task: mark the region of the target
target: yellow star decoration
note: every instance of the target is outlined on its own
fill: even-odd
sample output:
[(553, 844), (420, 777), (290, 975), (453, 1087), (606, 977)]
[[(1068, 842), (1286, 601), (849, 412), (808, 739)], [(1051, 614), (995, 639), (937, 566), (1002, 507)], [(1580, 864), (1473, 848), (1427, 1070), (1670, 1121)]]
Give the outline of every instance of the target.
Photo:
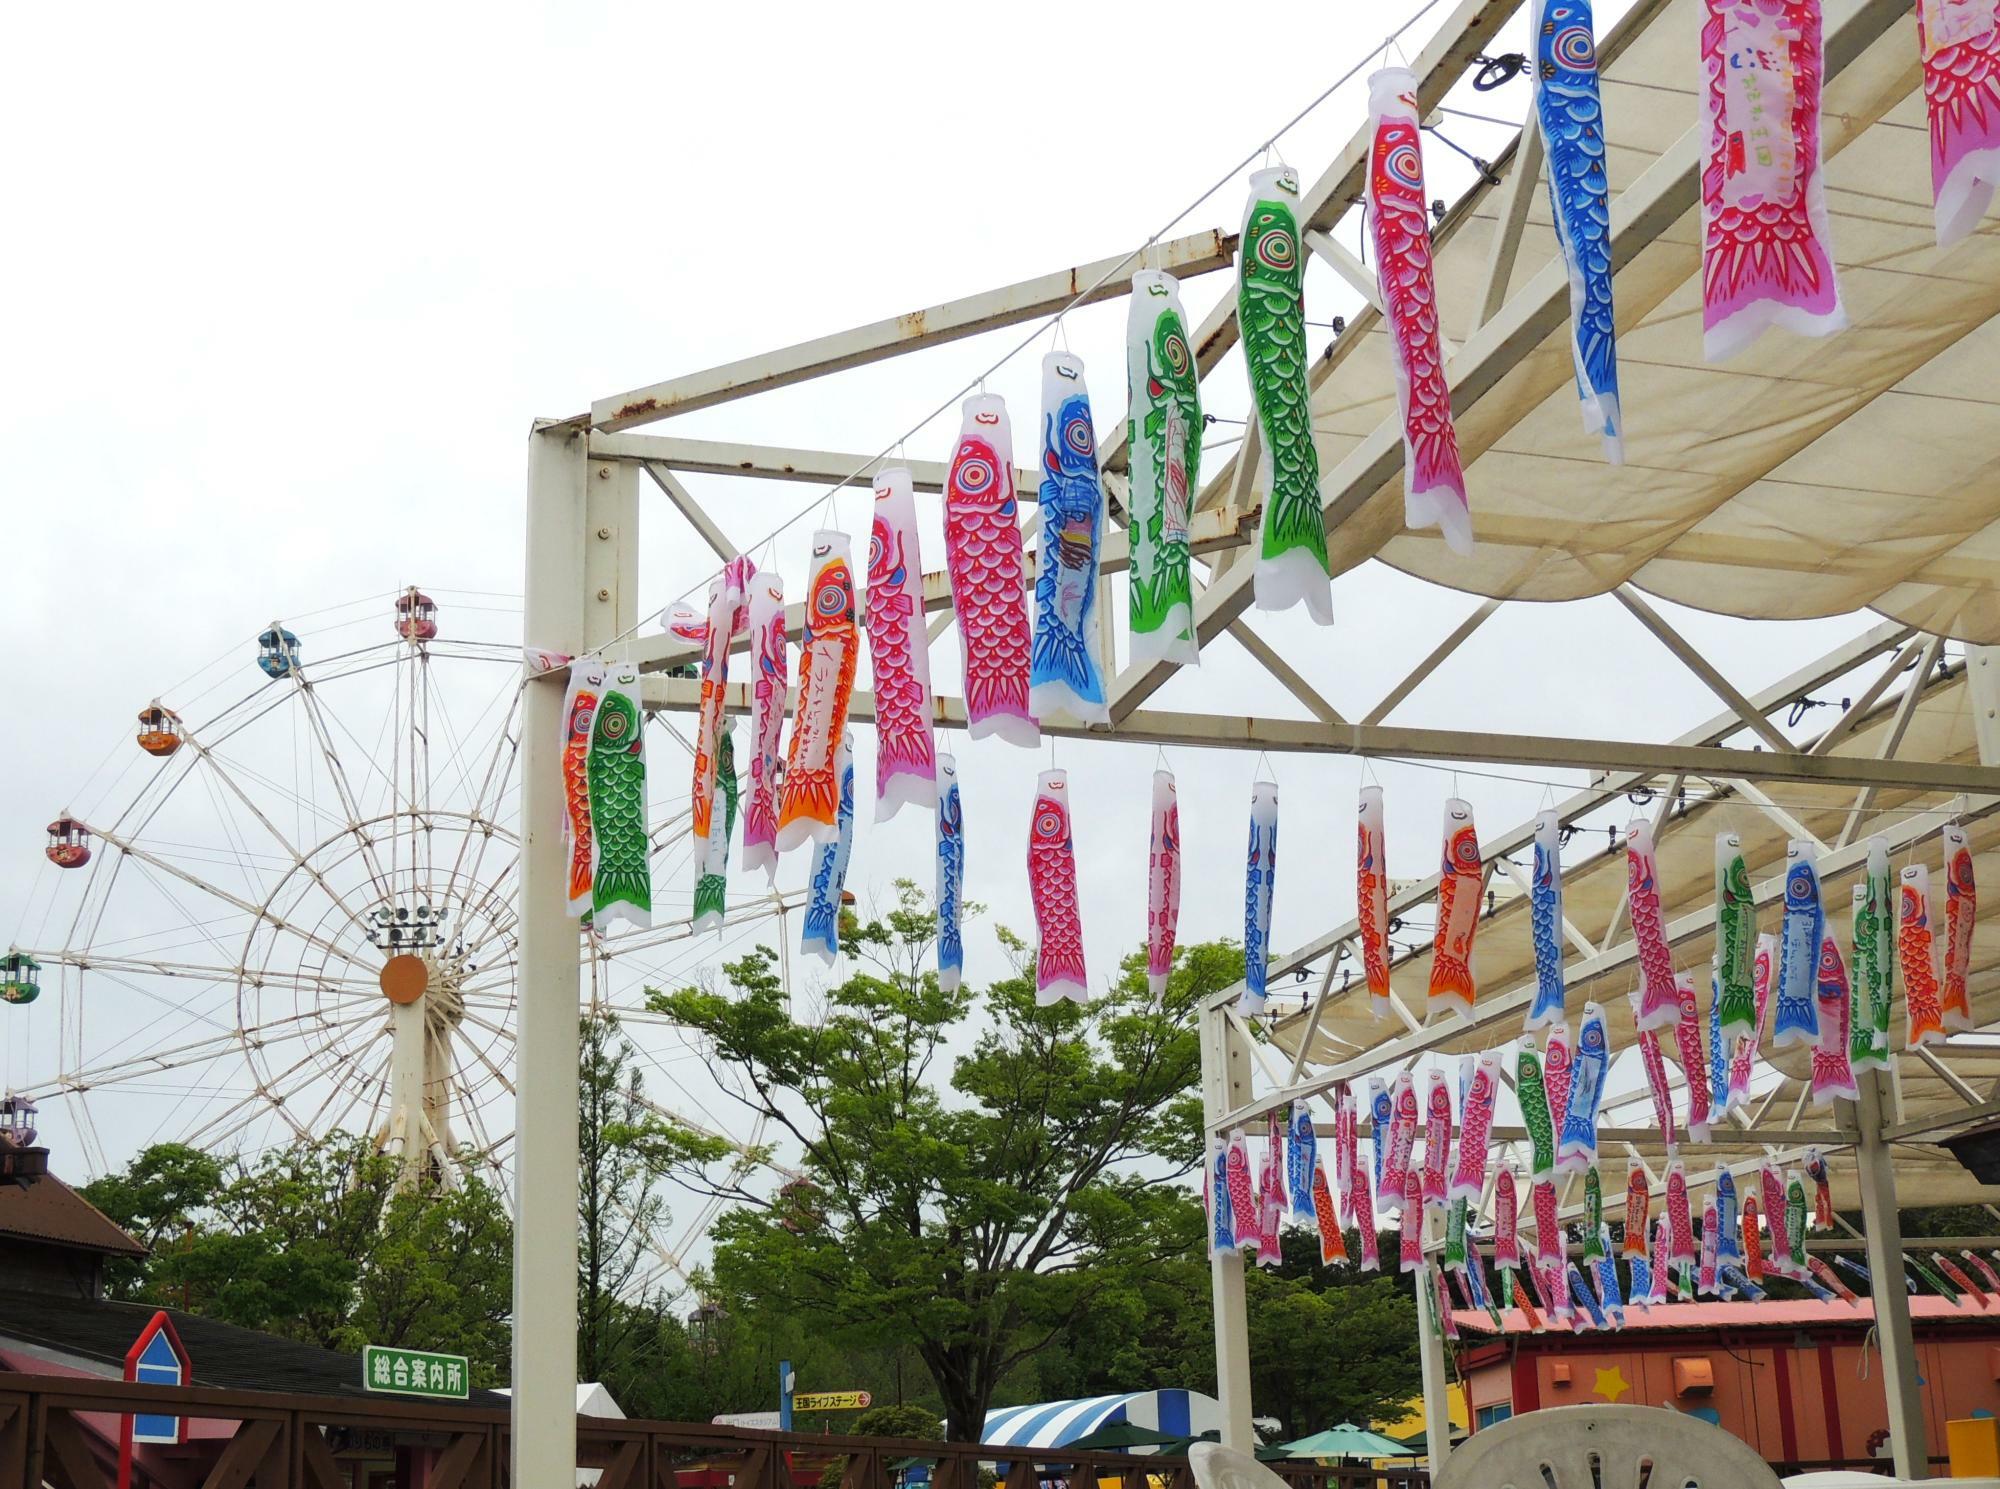
[(1621, 1367), (1615, 1366), (1609, 1369), (1599, 1369), (1595, 1370), (1594, 1392), (1609, 1402), (1616, 1402), (1631, 1389), (1630, 1383), (1624, 1378)]

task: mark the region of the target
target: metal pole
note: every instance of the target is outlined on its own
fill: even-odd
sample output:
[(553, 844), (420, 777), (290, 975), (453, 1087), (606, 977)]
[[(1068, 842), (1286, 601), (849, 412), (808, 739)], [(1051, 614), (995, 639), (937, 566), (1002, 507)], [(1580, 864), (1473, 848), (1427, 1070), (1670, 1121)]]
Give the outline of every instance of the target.
[(1882, 1362), (1882, 1375), (1895, 1473), (1906, 1481), (1929, 1478), (1924, 1402), (1915, 1354), (1908, 1295), (1904, 1284), (1903, 1247), (1891, 1149), (1883, 1139), (1885, 1105), (1881, 1072), (1869, 1072), (1858, 1079), (1856, 1156), (1874, 1311)]
[[(1450, 1374), (1445, 1355), (1442, 1322), (1436, 1307), (1437, 1287), (1430, 1262), (1415, 1275), (1422, 1393), (1428, 1470), (1434, 1478), (1441, 1471), (1451, 1449), (1450, 1399), (1449, 1394)], [(1435, 1232), (1439, 1218), (1434, 1212), (1426, 1216), (1425, 1231), (1428, 1238)]]
[[(567, 1486), (576, 1480), (576, 1301), (578, 1129), (578, 929), (567, 913), (566, 858), (562, 842), (563, 796), (560, 761), (564, 685), (554, 677), (526, 682), (522, 709), (520, 878), (518, 911), (519, 1031), (515, 1044), (517, 1108), (511, 1417), (512, 1483), (524, 1486)], [(583, 553), (586, 471), (584, 440), (578, 433), (537, 429), (530, 436), (527, 500), (524, 636), (535, 645), (575, 653), (584, 641)]]
[[(1221, 1444), (1244, 1454), (1254, 1452), (1256, 1441), (1253, 1427), (1243, 1258), (1237, 1251), (1211, 1257), (1211, 1275), (1218, 1397), (1222, 1413)], [(1200, 1016), (1205, 1132), (1212, 1130), (1208, 1125), (1242, 1103), (1249, 1093), (1248, 1058), (1240, 1035), (1228, 1023), (1226, 1009), (1203, 1007)]]

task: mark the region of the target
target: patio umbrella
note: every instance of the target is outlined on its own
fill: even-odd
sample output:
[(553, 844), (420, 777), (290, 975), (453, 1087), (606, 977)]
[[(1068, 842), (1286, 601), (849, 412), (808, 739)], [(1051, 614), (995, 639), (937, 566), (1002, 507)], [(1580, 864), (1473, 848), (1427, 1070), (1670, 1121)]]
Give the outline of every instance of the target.
[(1156, 1447), (1181, 1440), (1173, 1436), (1126, 1421), (1120, 1420), (1103, 1424), (1089, 1433), (1063, 1444), (1063, 1447), (1087, 1451), (1113, 1451), (1142, 1446)]
[[(1196, 1436), (1175, 1438), (1161, 1445), (1162, 1456), (1185, 1456), (1193, 1445), (1205, 1442), (1213, 1444), (1218, 1442), (1219, 1432), (1212, 1429)], [(1259, 1462), (1281, 1461), (1288, 1456), (1281, 1446), (1259, 1444), (1254, 1451), (1254, 1459)]]
[(1280, 1445), (1280, 1451), (1288, 1458), (1374, 1458), (1415, 1456), (1415, 1450), (1386, 1437), (1348, 1422), (1306, 1437)]

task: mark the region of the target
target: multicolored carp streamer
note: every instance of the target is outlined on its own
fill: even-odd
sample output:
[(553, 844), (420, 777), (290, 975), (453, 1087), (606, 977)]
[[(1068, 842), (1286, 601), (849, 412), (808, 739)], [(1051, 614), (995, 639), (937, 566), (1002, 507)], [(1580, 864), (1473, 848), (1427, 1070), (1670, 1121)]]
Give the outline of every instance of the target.
[(1796, 1169), (1787, 1176), (1786, 1186), (1785, 1225), (1791, 1275), (1798, 1276), (1806, 1271), (1805, 1241), (1808, 1211), (1804, 1180)]
[(1094, 635), (1093, 614), (1097, 601), (1099, 552), (1104, 503), (1099, 477), (1095, 438), (1082, 359), (1066, 351), (1050, 351), (1042, 362), (1041, 522), (1030, 674), (1030, 704), (1037, 721), (1064, 717), (1088, 724), (1110, 721)]
[[(1961, 1306), (1962, 1293), (1956, 1285), (1911, 1252), (1905, 1255), (1905, 1264), (1935, 1291), (1946, 1298), (1955, 1307)], [(1912, 1293), (1917, 1290), (1912, 1286)]]
[(801, 950), (831, 965), (840, 953), (839, 922), (846, 875), (852, 850), (855, 797), (852, 733), (843, 733), (837, 757), (839, 795), (834, 839), (817, 845), (803, 924)]
[(1375, 1204), (1367, 1170), (1357, 1166), (1354, 1175), (1354, 1186), (1348, 1198), (1352, 1221), (1357, 1230), (1360, 1253), (1360, 1270), (1370, 1273), (1379, 1269), (1379, 1242)]
[(789, 666), (783, 579), (773, 571), (761, 571), (752, 582), (747, 612), (752, 666), (753, 719), (750, 739), (748, 799), (745, 806), (742, 865), (747, 872), (763, 871), (774, 882), (778, 864), (777, 839), (778, 791), (782, 767), (782, 738), (787, 699)]
[(1565, 992), (1562, 966), (1563, 926), (1560, 849), (1561, 827), (1558, 813), (1544, 810), (1535, 819), (1532, 880), (1530, 886), (1531, 932), (1537, 972), (1537, 989), (1523, 1028), (1530, 1031), (1561, 1021), (1565, 1016)]
[(1239, 1007), (1247, 1014), (1261, 1013), (1266, 1001), (1271, 917), (1274, 894), (1278, 821), (1278, 788), (1275, 782), (1259, 780), (1253, 784), (1246, 864), (1244, 915), (1245, 988)]
[(1706, 1143), (1710, 1137), (1709, 1119), (1711, 1107), (1708, 1066), (1694, 976), (1689, 973), (1676, 973), (1675, 984), (1679, 1015), (1675, 1033), (1688, 1099), (1687, 1127), (1690, 1139)]
[(1645, 1252), (1650, 1195), (1650, 1189), (1645, 1166), (1637, 1157), (1628, 1160), (1628, 1169), (1623, 1224), (1623, 1251), (1629, 1257), (1643, 1257)]
[(1432, 1265), (1429, 1269), (1433, 1300), (1433, 1316), (1440, 1323), (1443, 1336), (1448, 1340), (1457, 1340), (1460, 1336), (1454, 1313), (1451, 1307), (1442, 1270)]
[(1820, 1257), (1808, 1255), (1808, 1265), (1811, 1275), (1843, 1302), (1858, 1303), (1860, 1298)]
[(1671, 1151), (1679, 1144), (1674, 1112), (1672, 1092), (1657, 1032), (1647, 1030), (1636, 1033), (1636, 1043), (1641, 1053), (1642, 1063), (1652, 1098), (1657, 1127), (1662, 1144)]
[(1820, 952), (1825, 932), (1825, 920), (1812, 844), (1800, 839), (1788, 844), (1783, 917), (1772, 1046), (1778, 1050), (1796, 1043), (1816, 1044), (1819, 1037), (1817, 986)]
[(1944, 1042), (1947, 1036), (1942, 1017), (1941, 997), (1929, 917), (1929, 878), (1927, 866), (1916, 862), (1902, 868), (1898, 890), (1897, 950), (1905, 989), (1908, 1024), (1905, 1047), (1914, 1048)]
[(1867, 840), (1868, 857), (1863, 879), (1852, 888), (1853, 993), (1854, 1003), (1850, 1040), (1851, 1064), (1856, 1071), (1889, 1068), (1889, 1028), (1892, 1015), (1896, 893), (1886, 840), (1877, 836)]
[(1427, 1206), (1442, 1206), (1447, 1200), (1453, 1110), (1450, 1090), (1442, 1072), (1434, 1068), (1428, 1072), (1426, 1087), (1425, 1151), (1422, 1167), (1422, 1191)]
[(1316, 624), (1331, 625), (1333, 616), (1317, 452), (1312, 433), (1303, 301), (1303, 253), (1300, 236), (1298, 175), (1289, 166), (1254, 172), (1241, 228), (1238, 289), (1238, 321), (1252, 398), (1258, 465), (1252, 493), (1263, 493), (1263, 512), (1253, 585), (1258, 608), (1281, 611), (1302, 603)]
[(1698, 1291), (1708, 1296), (1716, 1293), (1720, 1229), (1718, 1209), (1713, 1193), (1704, 1198), (1699, 1253)]
[(1617, 375), (1604, 122), (1590, 0), (1540, 0), (1535, 63), (1535, 100), (1545, 154), (1553, 223), (1570, 282), (1571, 346), (1585, 429), (1602, 434), (1608, 461), (1622, 464), (1622, 430)]
[(1310, 1201), (1314, 1216), (1314, 1227), (1320, 1236), (1322, 1265), (1346, 1260), (1348, 1255), (1337, 1206), (1322, 1163), (1315, 1163), (1310, 1182)]
[(1770, 1268), (1782, 1275), (1789, 1273), (1789, 1251), (1784, 1231), (1786, 1216), (1786, 1192), (1783, 1176), (1770, 1162), (1760, 1165), (1759, 1180), (1765, 1223), (1769, 1231), (1771, 1243)]
[(1424, 183), (1416, 76), (1406, 68), (1388, 67), (1371, 74), (1369, 85), (1372, 140), (1366, 182), (1381, 305), (1388, 332), (1404, 433), (1405, 523), (1412, 528), (1438, 527), (1453, 553), (1470, 554), (1473, 540), (1465, 480), (1452, 417), (1449, 387), (1443, 370), (1437, 293), (1429, 228), (1429, 200)]
[(1760, 1226), (1760, 1205), (1755, 1193), (1744, 1196), (1742, 1204), (1741, 1237), (1745, 1269), (1750, 1280), (1760, 1282), (1765, 1278), (1765, 1261), (1762, 1234)]
[(1406, 1189), (1418, 1120), (1419, 1106), (1411, 1074), (1406, 1071), (1397, 1076), (1391, 1091), (1394, 1113), (1389, 1129), (1387, 1156), (1382, 1167), (1380, 1204), (1385, 1211), (1399, 1212)]
[(1367, 1085), (1368, 1107), (1370, 1116), (1372, 1164), (1374, 1183), (1378, 1193), (1382, 1190), (1385, 1178), (1386, 1162), (1393, 1127), (1394, 1103), (1390, 1088), (1377, 1076), (1369, 1076)]
[(843, 533), (820, 529), (813, 536), (813, 570), (807, 590), (804, 644), (800, 661), (798, 702), (780, 791), (776, 848), (783, 854), (809, 841), (824, 843), (836, 837), (839, 790), (837, 759), (847, 730), (847, 716), (858, 659), (859, 639), (849, 541)]
[(1681, 1161), (1677, 1158), (1669, 1161), (1665, 1186), (1666, 1198), (1666, 1217), (1669, 1229), (1669, 1260), (1675, 1264), (1692, 1261), (1696, 1255), (1686, 1175)]
[(874, 690), (877, 742), (876, 775), (877, 792), (874, 821), (888, 821), (903, 805), (934, 806), (937, 788), (932, 693), (922, 595), (923, 574), (911, 476), (907, 469), (896, 467), (882, 471), (875, 478), (866, 603), (867, 629)]
[(1336, 1197), (1351, 1209), (1352, 1188), (1358, 1167), (1358, 1139), (1356, 1115), (1352, 1089), (1344, 1082), (1336, 1086), (1334, 1093), (1335, 1123), (1335, 1152), (1334, 1156)]
[(1654, 1301), (1655, 1278), (1644, 1249), (1645, 1244), (1642, 1236), (1639, 1251), (1627, 1257), (1630, 1274), (1629, 1301), (1631, 1306), (1641, 1311), (1649, 1312)]
[(1357, 836), (1357, 915), (1364, 972), (1375, 1018), (1387, 1016), (1391, 989), (1387, 899), (1386, 849), (1382, 787), (1370, 785), (1360, 789)]
[(1478, 1056), (1471, 1079), (1461, 1100), (1458, 1160), (1449, 1187), (1450, 1197), (1477, 1201), (1482, 1190), (1489, 1142), (1501, 1078), (1499, 1057), (1494, 1051), (1485, 1051)]
[(1814, 1106), (1826, 1106), (1836, 1099), (1857, 1100), (1859, 1095), (1850, 1060), (1850, 1028), (1851, 989), (1834, 935), (1829, 929), (1823, 936), (1818, 967), (1817, 990), (1820, 1033), (1812, 1052), (1810, 1089)]
[(1586, 1260), (1595, 1260), (1606, 1252), (1603, 1241), (1604, 1229), (1604, 1203), (1601, 1170), (1594, 1162), (1584, 1173), (1584, 1210), (1582, 1254)]
[(1538, 1180), (1532, 1185), (1531, 1201), (1536, 1223), (1536, 1252), (1542, 1259), (1559, 1259), (1564, 1252), (1565, 1236), (1558, 1218), (1557, 1199), (1553, 1181)]
[(1437, 922), (1429, 986), (1428, 1013), (1432, 1017), (1445, 1013), (1469, 1018), (1477, 990), (1471, 962), (1482, 897), (1483, 863), (1470, 803), (1455, 797), (1446, 801), (1440, 887), (1437, 892)]
[(1541, 1060), (1533, 1036), (1523, 1036), (1517, 1057), (1516, 1074), (1516, 1091), (1524, 1126), (1530, 1138), (1532, 1155), (1530, 1174), (1532, 1179), (1546, 1181), (1555, 1172), (1555, 1136)]
[(1723, 995), (1718, 958), (1711, 961), (1711, 997), (1707, 1025), (1707, 1052), (1710, 1092), (1709, 1121), (1713, 1127), (1724, 1120), (1729, 1100), (1729, 1041), (1722, 1028), (1721, 1017)]
[(1575, 1262), (1569, 1262), (1565, 1268), (1569, 1291), (1576, 1304), (1588, 1315), (1592, 1328), (1603, 1330), (1609, 1326), (1607, 1315), (1596, 1297), (1589, 1288), (1580, 1269)]
[(1011, 425), (1002, 397), (978, 392), (963, 402), (961, 431), (945, 484), (945, 540), (954, 607), (961, 635), (968, 734), (973, 740), (992, 736), (1033, 748), (1040, 734), (1031, 713), (1029, 687), (1031, 640), (1026, 595), (1025, 564), (1012, 457)]
[(1815, 1229), (1831, 1229), (1835, 1222), (1830, 1181), (1830, 1172), (1823, 1151), (1816, 1146), (1809, 1146), (1804, 1157), (1804, 1172), (1814, 1185), (1811, 1225)]
[(717, 742), (715, 777), (723, 802), (719, 823), (712, 820), (710, 835), (701, 846), (698, 873), (693, 899), (692, 930), (697, 934), (721, 927), (726, 917), (726, 895), (729, 848), (738, 815), (739, 783), (735, 766), (733, 732), (725, 722)]
[(1408, 1273), (1418, 1270), (1423, 1264), (1422, 1242), (1424, 1211), (1420, 1174), (1414, 1167), (1406, 1171), (1403, 1191), (1400, 1197), (1400, 1272)]
[(1634, 1021), (1636, 1029), (1663, 1029), (1671, 1026), (1680, 1018), (1672, 955), (1666, 941), (1655, 848), (1651, 824), (1642, 818), (1632, 822), (1626, 831), (1630, 919), (1641, 971), (1641, 990)]
[(1235, 1232), (1230, 1184), (1230, 1146), (1212, 1135), (1209, 1141), (1209, 1156), (1205, 1177), (1205, 1191), (1208, 1201), (1211, 1226), (1209, 1252), (1212, 1257), (1234, 1253), (1238, 1248)]
[(1271, 1112), (1267, 1119), (1267, 1131), (1259, 1177), (1259, 1200), (1260, 1228), (1263, 1242), (1258, 1258), (1261, 1265), (1274, 1268), (1281, 1263), (1281, 1235), (1287, 1204), (1285, 1181), (1284, 1125), (1279, 1113)]
[(562, 764), (565, 798), (564, 839), (569, 849), (568, 908), (571, 916), (582, 916), (592, 908), (594, 872), (594, 843), (587, 764), (597, 709), (602, 697), (605, 673), (602, 663), (594, 656), (577, 657), (571, 664), (563, 712), (564, 730)]
[(1450, 1201), (1447, 1213), (1445, 1248), (1443, 1258), (1445, 1267), (1462, 1270), (1465, 1264), (1467, 1254), (1466, 1227), (1468, 1203), (1461, 1199)]
[(1578, 1042), (1558, 1152), (1558, 1168), (1572, 1172), (1594, 1166), (1597, 1152), (1596, 1126), (1609, 1063), (1608, 1032), (1603, 1012), (1595, 1002), (1586, 1002), (1579, 1028)]
[(1750, 1032), (1738, 1040), (1730, 1063), (1728, 1100), (1729, 1108), (1742, 1109), (1748, 1107), (1750, 1081), (1760, 1039), (1766, 1026), (1778, 952), (1778, 937), (1772, 933), (1760, 933), (1757, 939), (1753, 962), (1754, 1022)]
[(1972, 935), (1976, 921), (1977, 897), (1969, 838), (1962, 827), (1950, 823), (1942, 829), (1943, 867), (1946, 883), (1946, 923), (1943, 960), (1944, 972), (1940, 1000), (1942, 1021), (1947, 1031), (1964, 1032), (1974, 1028), (1968, 990)]
[(955, 991), (962, 980), (963, 950), (961, 918), (965, 851), (961, 798), (954, 756), (944, 752), (938, 756), (938, 794), (935, 815), (935, 836), (937, 869), (935, 903), (937, 918), (939, 981), (942, 991)]
[(593, 924), (600, 929), (621, 918), (640, 930), (651, 926), (650, 842), (647, 830), (646, 767), (638, 672), (629, 663), (620, 663), (608, 673), (596, 712), (587, 762), (590, 821), (594, 840), (592, 902)]
[(1294, 1100), (1285, 1128), (1285, 1152), (1286, 1182), (1291, 1198), (1292, 1216), (1310, 1226), (1317, 1226), (1317, 1215), (1311, 1193), (1313, 1178), (1318, 1166), (1317, 1142), (1311, 1113), (1306, 1100)]
[(1738, 1239), (1739, 1205), (1738, 1192), (1734, 1176), (1727, 1168), (1718, 1168), (1714, 1181), (1719, 1227), (1718, 1253), (1721, 1264), (1740, 1263), (1743, 1258)]
[(1181, 840), (1175, 777), (1169, 769), (1154, 771), (1148, 865), (1147, 966), (1149, 990), (1155, 998), (1165, 991), (1176, 948), (1181, 886)]
[(1038, 778), (1027, 856), (1029, 884), (1038, 933), (1036, 1004), (1047, 1007), (1066, 998), (1082, 1004), (1088, 997), (1067, 773), (1056, 769), (1042, 772)]
[(1653, 1285), (1651, 1300), (1654, 1304), (1663, 1305), (1668, 1301), (1668, 1289), (1674, 1265), (1670, 1219), (1664, 1213), (1654, 1219), (1651, 1267)]
[(1256, 1251), (1261, 1243), (1259, 1212), (1253, 1183), (1248, 1141), (1241, 1128), (1232, 1130), (1228, 1140), (1226, 1167), (1226, 1188), (1233, 1218), (1235, 1239), (1239, 1249)]
[(1131, 661), (1136, 665), (1158, 661), (1186, 664), (1199, 661), (1199, 648), (1193, 625), (1188, 519), (1192, 493), (1198, 488), (1203, 422), (1199, 400), (1199, 377), (1175, 280), (1164, 273), (1144, 269), (1132, 277), (1127, 326), (1128, 436), (1130, 539), (1128, 583)]
[(1916, 7), (1928, 117), (1937, 242), (1941, 248), (1951, 247), (1971, 232), (1989, 208), (2000, 177), (2000, 5), (1994, 0), (1923, 0)]
[(1721, 990), (1721, 1026), (1724, 1036), (1750, 1035), (1756, 1026), (1754, 978), (1754, 955), (1757, 938), (1756, 905), (1738, 833), (1719, 833), (1715, 841), (1717, 941), (1717, 968)]
[(1559, 1141), (1567, 1111), (1572, 1075), (1573, 1054), (1567, 1022), (1559, 1022), (1548, 1029), (1544, 1071), (1547, 1099), (1553, 1125)]
[(1988, 1262), (1968, 1249), (1962, 1249), (1960, 1254), (1971, 1268), (1976, 1269), (1988, 1288), (1994, 1292), (2000, 1293), (2000, 1276)]
[(1827, 335), (1845, 326), (1829, 240), (1820, 155), (1820, 115), (1823, 54), (1821, 0), (1708, 0), (1700, 36), (1709, 136), (1703, 177), (1703, 353), (1709, 362), (1723, 361), (1744, 349), (1774, 325), (1811, 337)]
[(692, 856), (698, 874), (705, 856), (702, 850), (710, 836), (716, 787), (716, 753), (721, 730), (728, 674), (732, 624), (746, 596), (731, 584), (731, 567), (726, 565), (723, 573), (710, 585), (706, 615), (701, 670), (700, 699), (693, 756), (690, 816), (690, 830), (696, 846)]
[(1515, 1168), (1511, 1160), (1502, 1164), (1496, 1176), (1494, 1198), (1494, 1264), (1504, 1271), (1514, 1271), (1520, 1264), (1518, 1225), (1518, 1194)]

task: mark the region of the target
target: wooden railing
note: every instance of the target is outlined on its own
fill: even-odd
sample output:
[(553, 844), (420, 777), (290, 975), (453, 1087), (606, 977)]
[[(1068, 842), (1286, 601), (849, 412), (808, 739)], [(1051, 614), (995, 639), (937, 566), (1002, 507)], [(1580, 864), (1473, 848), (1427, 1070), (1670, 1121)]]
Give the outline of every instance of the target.
[[(134, 1489), (353, 1489), (356, 1464), (391, 1458), (404, 1476), (398, 1489), (508, 1489), (508, 1412), (492, 1407), (146, 1385), (65, 1377), (0, 1374), (0, 1489), (116, 1489), (118, 1416), (134, 1412), (170, 1414), (231, 1426), (222, 1435), (166, 1451), (160, 1474), (135, 1473)], [(838, 1463), (841, 1489), (892, 1489), (892, 1465), (911, 1458), (928, 1463), (933, 1489), (975, 1489), (998, 1482), (1002, 1489), (1195, 1489), (1187, 1459), (1064, 1450), (1032, 1458), (982, 1445), (918, 1440), (764, 1432), (702, 1424), (578, 1417), (578, 1466), (600, 1469), (599, 1489), (792, 1489)], [(1305, 1462), (1269, 1465), (1295, 1489), (1429, 1489), (1424, 1470), (1326, 1469)]]

